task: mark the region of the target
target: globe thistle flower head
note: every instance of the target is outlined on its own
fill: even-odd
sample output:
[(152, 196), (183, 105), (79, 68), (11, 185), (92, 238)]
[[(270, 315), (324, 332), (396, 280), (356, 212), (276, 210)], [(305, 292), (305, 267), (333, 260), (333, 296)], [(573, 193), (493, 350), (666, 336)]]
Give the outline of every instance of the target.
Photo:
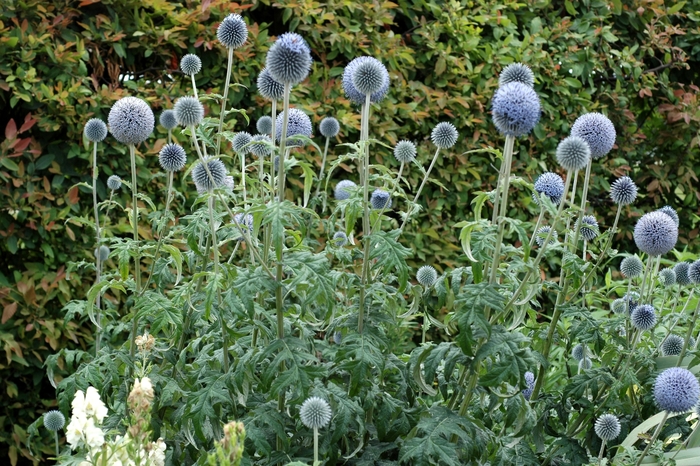
[(237, 14), (229, 14), (220, 24), (217, 30), (217, 37), (221, 44), (227, 48), (231, 48), (235, 49), (241, 47), (246, 41), (248, 34), (248, 29), (242, 17)]
[(685, 342), (684, 338), (674, 334), (670, 334), (664, 341), (661, 346), (661, 351), (664, 356), (678, 356), (682, 351)]
[[(544, 226), (539, 228), (535, 234), (535, 241), (538, 246), (541, 247), (544, 245), (544, 242), (552, 229), (550, 226)], [(556, 243), (558, 238), (558, 233), (554, 230), (550, 238), (549, 244), (551, 245)]]
[(100, 247), (95, 249), (93, 252), (96, 258), (98, 254), (98, 248), (99, 250), (100, 261), (102, 262), (106, 261), (109, 257), (110, 253), (110, 251), (109, 247), (105, 245), (101, 245)]
[(160, 125), (164, 127), (167, 130), (171, 130), (175, 128), (178, 124), (176, 116), (174, 110), (169, 109), (164, 111), (160, 114), (159, 121)]
[[(295, 138), (295, 136), (303, 136), (310, 137), (312, 133), (312, 124), (308, 116), (302, 111), (296, 108), (290, 108), (288, 115), (288, 123), (286, 145), (288, 147), (298, 147), (304, 145), (304, 141), (299, 138)], [(282, 134), (284, 113), (280, 113), (276, 120), (276, 139), (279, 143)]]
[(246, 132), (238, 132), (234, 137), (232, 143), (233, 148), (234, 152), (240, 155), (244, 155), (250, 151), (250, 146), (246, 147), (252, 140), (252, 136)]
[(394, 149), (393, 153), (396, 160), (402, 163), (410, 163), (415, 159), (417, 151), (414, 143), (406, 140), (402, 140), (397, 143)]
[(625, 313), (627, 309), (627, 303), (626, 303), (624, 298), (618, 298), (613, 301), (611, 305), (611, 309), (613, 313), (618, 314)]
[[(192, 171), (192, 178), (198, 190), (211, 191), (216, 188), (221, 187), (224, 183), (227, 172), (223, 163), (217, 159), (206, 161), (207, 168), (199, 161)], [(209, 173), (206, 172), (208, 167)]]
[(172, 172), (180, 171), (186, 165), (186, 152), (178, 143), (165, 144), (159, 153), (159, 161), (161, 166), (165, 171)]
[(675, 246), (678, 236), (678, 227), (668, 215), (657, 211), (645, 214), (640, 218), (635, 227), (633, 236), (637, 246), (641, 251), (653, 256), (660, 256), (672, 250)]
[(638, 256), (634, 255), (635, 256), (628, 256), (623, 259), (620, 265), (620, 270), (623, 275), (627, 278), (635, 278), (641, 275), (644, 269), (644, 266), (641, 260)]
[(333, 117), (326, 117), (321, 120), (319, 126), (319, 130), (322, 135), (327, 138), (333, 138), (338, 134), (340, 129), (340, 125), (337, 119)]
[(616, 133), (614, 126), (609, 118), (599, 113), (594, 112), (581, 115), (574, 123), (571, 130), (571, 135), (579, 137), (585, 140), (589, 145), (592, 159), (597, 159), (603, 157), (611, 150), (615, 143)]
[(691, 263), (688, 270), (688, 277), (693, 284), (699, 284), (700, 282), (700, 260)]
[[(582, 219), (580, 226), (577, 225), (579, 229), (580, 234), (584, 241), (590, 241), (596, 238), (599, 234), (599, 228), (598, 223), (594, 216), (590, 215), (585, 215)], [(578, 220), (576, 223), (578, 224)]]
[(274, 161), (274, 167), (275, 171), (278, 171), (279, 169), (279, 156), (275, 156)]
[(580, 361), (580, 360), (585, 358), (588, 354), (587, 348), (583, 345), (581, 344), (577, 344), (572, 350), (572, 356), (575, 360)]
[(330, 421), (332, 412), (328, 402), (321, 398), (313, 396), (304, 401), (299, 412), (302, 423), (308, 428), (316, 429), (325, 427)]
[(191, 96), (187, 96), (178, 98), (174, 105), (174, 110), (177, 121), (180, 125), (185, 127), (196, 126), (200, 124), (204, 116), (204, 108), (199, 99)]
[(338, 331), (336, 331), (333, 336), (333, 340), (335, 344), (341, 344), (342, 340), (342, 332)]
[(636, 199), (638, 192), (637, 186), (630, 177), (624, 176), (619, 178), (611, 185), (610, 196), (614, 203), (621, 205), (629, 205)]
[(258, 157), (263, 157), (271, 154), (272, 150), (272, 139), (266, 134), (259, 134), (252, 137), (251, 142), (249, 149), (252, 154)]
[(432, 266), (428, 265), (424, 265), (419, 268), (417, 272), (416, 277), (418, 283), (425, 287), (430, 287), (435, 284), (438, 278), (437, 272)]
[(107, 180), (107, 186), (110, 190), (114, 191), (120, 189), (122, 182), (120, 177), (116, 175), (111, 175)]
[(200, 72), (202, 68), (202, 64), (201, 60), (197, 55), (193, 54), (187, 54), (183, 56), (180, 62), (180, 67), (183, 73), (188, 76), (192, 76)]
[[(563, 195), (564, 187), (564, 182), (560, 175), (550, 172), (545, 172), (538, 177), (534, 184), (534, 188), (537, 194), (545, 194), (556, 206), (560, 203)], [(534, 201), (539, 204), (539, 196), (533, 196)]]
[(247, 229), (248, 234), (252, 234), (254, 227), (254, 219), (252, 215), (248, 214), (238, 213), (234, 215), (234, 224), (239, 230), (241, 236), (238, 240), (244, 240), (244, 236), (242, 230)]
[(673, 413), (682, 413), (691, 409), (697, 404), (700, 393), (700, 385), (696, 377), (687, 369), (679, 367), (672, 367), (661, 372), (657, 377), (655, 382), (653, 391), (655, 400), (660, 409)]
[(337, 231), (333, 236), (333, 241), (336, 246), (340, 247), (344, 246), (348, 243), (348, 239), (347, 235), (343, 232), (341, 231)]
[(633, 291), (629, 292), (631, 293), (625, 294), (622, 299), (625, 301), (626, 306), (627, 306), (630, 317), (634, 311), (638, 306), (640, 297), (639, 293)]
[(357, 188), (357, 184), (349, 180), (341, 180), (336, 186), (334, 191), (334, 195), (337, 200), (345, 200), (350, 198), (351, 192)]
[(304, 80), (307, 76), (311, 68), (312, 60), (309, 47), (306, 42), (299, 34), (293, 33), (283, 33), (275, 42), (271, 47), (268, 52), (266, 60), (266, 67), (269, 71), (272, 78), (282, 84), (296, 84)]
[(528, 370), (524, 375), (525, 382), (527, 387), (521, 391), (525, 399), (529, 400), (531, 396), (534, 389), (535, 383), (535, 377), (533, 373)]
[(392, 201), (389, 193), (381, 189), (377, 189), (373, 191), (370, 199), (370, 203), (373, 209), (377, 210), (386, 209), (390, 209), (392, 205)]
[(682, 286), (688, 286), (691, 282), (689, 275), (688, 276), (690, 264), (686, 262), (678, 262), (674, 267), (674, 271), (676, 275), (676, 283)]
[(581, 138), (574, 136), (569, 136), (560, 142), (556, 150), (556, 157), (559, 164), (565, 169), (569, 171), (575, 171), (580, 170), (586, 167), (591, 157), (590, 149), (587, 142)]
[(388, 72), (385, 66), (379, 60), (369, 57), (356, 65), (353, 71), (352, 78), (353, 84), (356, 90), (362, 94), (369, 95), (376, 93), (380, 90), (388, 79)]
[(495, 126), (500, 133), (506, 136), (519, 137), (530, 133), (539, 120), (541, 111), (539, 98), (536, 92), (530, 87), (520, 82), (511, 82), (499, 87), (493, 98), (492, 105), (492, 115)]
[(444, 149), (448, 149), (456, 144), (458, 137), (458, 133), (454, 125), (448, 122), (442, 122), (435, 126), (431, 133), (431, 141), (439, 148)]
[(526, 400), (529, 400), (534, 390), (534, 385), (533, 387), (529, 387), (528, 385), (528, 387), (522, 390), (521, 392)]
[(134, 97), (124, 97), (117, 101), (112, 107), (109, 113), (108, 118), (109, 129), (112, 134), (119, 142), (129, 145), (135, 145), (145, 141), (150, 136), (154, 129), (155, 119), (152, 111), (150, 107), (144, 100)]
[(223, 186), (229, 190), (233, 191), (234, 187), (235, 189), (235, 184), (233, 176), (227, 175), (224, 179)]
[[(367, 63), (377, 63), (386, 71), (383, 65), (375, 59), (367, 56), (363, 56), (354, 59), (345, 67), (342, 79), (342, 84), (346, 97), (352, 102), (357, 105), (364, 105), (366, 98), (366, 94), (362, 93), (355, 87), (354, 78), (355, 72), (358, 67)], [(378, 90), (370, 94), (370, 100), (373, 104), (381, 102), (388, 92), (390, 82), (388, 73), (382, 73), (382, 85)]]
[(585, 357), (578, 361), (578, 367), (579, 371), (584, 371), (588, 370), (592, 368), (592, 361), (589, 357)]
[(84, 134), (87, 139), (92, 142), (99, 142), (105, 139), (108, 133), (107, 126), (101, 119), (97, 118), (91, 118), (85, 125), (84, 130)]
[(657, 321), (654, 307), (647, 304), (637, 305), (632, 313), (631, 318), (631, 322), (634, 327), (642, 331), (648, 330), (654, 327)]
[(263, 116), (257, 121), (256, 126), (258, 133), (265, 135), (270, 135), (272, 131), (272, 118), (269, 116)]
[(612, 414), (604, 414), (597, 419), (594, 425), (594, 429), (597, 436), (602, 440), (607, 441), (611, 441), (615, 439), (619, 436), (621, 429), (620, 423), (617, 417)]
[(499, 88), (509, 83), (516, 82), (521, 83), (531, 88), (534, 86), (534, 75), (531, 69), (527, 65), (520, 63), (512, 63), (514, 64), (507, 65), (501, 72), (499, 76)]
[(673, 219), (674, 223), (678, 226), (679, 226), (679, 217), (676, 211), (672, 207), (667, 205), (658, 210), (658, 211), (666, 214)]
[(281, 100), (283, 97), (284, 89), (284, 85), (274, 79), (267, 68), (264, 67), (257, 79), (257, 85), (259, 94), (264, 98), (271, 101)]
[(63, 428), (65, 424), (65, 417), (60, 411), (54, 410), (46, 412), (43, 416), (43, 421), (45, 428), (53, 432), (57, 432)]
[(673, 268), (665, 268), (659, 272), (659, 280), (662, 285), (666, 287), (670, 287), (676, 284), (676, 274)]

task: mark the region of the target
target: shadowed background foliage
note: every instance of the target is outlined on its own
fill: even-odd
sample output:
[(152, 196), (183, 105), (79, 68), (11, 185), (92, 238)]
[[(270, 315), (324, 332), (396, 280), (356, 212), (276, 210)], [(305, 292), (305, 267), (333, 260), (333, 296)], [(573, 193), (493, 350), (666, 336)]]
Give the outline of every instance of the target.
[[(603, 228), (610, 225), (615, 212), (607, 193), (614, 178), (629, 174), (639, 186), (643, 198), (624, 212), (617, 244), (629, 244), (636, 216), (667, 203), (678, 209), (681, 220), (679, 249), (692, 243), (698, 233), (698, 104), (697, 71), (700, 67), (700, 0), (684, 2), (601, 0), (553, 2), (542, 0), (523, 2), (486, 0), (434, 2), (414, 1), (289, 0), (233, 3), (219, 0), (168, 1), (164, 0), (6, 0), (0, 8), (0, 123), (6, 137), (0, 145), (0, 343), (5, 353), (0, 358), (0, 461), (26, 465), (51, 451), (48, 432), (27, 432), (27, 426), (55, 404), (54, 392), (43, 367), (46, 357), (62, 347), (85, 346), (91, 339), (90, 328), (66, 317), (66, 305), (74, 298), (83, 298), (92, 281), (93, 230), (80, 222), (91, 215), (91, 190), (77, 184), (91, 180), (90, 153), (81, 132), (89, 117), (105, 119), (114, 101), (129, 94), (148, 100), (157, 115), (190, 89), (189, 79), (178, 70), (179, 58), (188, 52), (200, 55), (204, 66), (196, 81), (201, 92), (218, 93), (225, 74), (226, 54), (216, 40), (216, 26), (229, 11), (243, 15), (250, 29), (247, 45), (236, 50), (231, 103), (248, 115), (239, 114), (232, 129), (255, 133), (255, 121), (270, 108), (256, 93), (255, 82), (273, 37), (290, 30), (302, 34), (310, 44), (315, 62), (309, 79), (293, 90), (291, 103), (310, 114), (315, 125), (325, 116), (335, 116), (342, 125), (336, 143), (354, 142), (359, 138), (360, 113), (343, 96), (340, 81), (344, 65), (357, 56), (373, 55), (388, 67), (392, 83), (388, 98), (372, 113), (371, 136), (391, 145), (405, 138), (416, 142), (423, 165), (432, 155), (429, 132), (440, 120), (454, 123), (461, 136), (453, 151), (437, 160), (435, 182), (427, 187), (420, 202), (426, 207), (402, 238), (414, 251), (413, 265), (432, 264), (439, 269), (467, 263), (452, 225), (471, 216), (470, 202), (476, 191), (490, 189), (498, 174), (488, 153), (464, 152), (503, 145), (490, 120), (489, 105), (503, 67), (518, 60), (532, 66), (543, 107), (542, 119), (532, 134), (517, 146), (513, 174), (531, 182), (544, 170), (556, 170), (554, 148), (580, 114), (596, 110), (609, 115), (618, 132), (617, 145), (610, 155), (594, 165), (589, 201)], [(153, 138), (140, 148), (139, 185), (163, 204), (165, 179), (157, 169), (157, 153), (165, 141), (165, 131), (158, 125)], [(127, 148), (108, 137), (99, 150), (99, 199), (107, 198), (106, 177), (128, 174)], [(508, 216), (526, 219), (536, 215), (527, 189), (521, 189), (512, 198)], [(131, 228), (121, 212), (104, 235), (125, 235)], [(372, 156), (397, 168), (389, 149), (376, 145)], [(45, 436), (43, 453), (28, 450), (28, 436)], [(330, 188), (341, 178), (357, 179), (354, 166), (335, 173)], [(180, 176), (176, 188), (192, 197), (194, 185)], [(191, 202), (187, 196), (176, 199), (174, 208), (186, 213)], [(415, 190), (421, 174), (413, 168), (407, 176)], [(86, 260), (78, 275), (67, 263)], [(61, 360), (64, 370), (69, 373), (78, 361)], [(309, 148), (305, 156), (320, 162), (320, 154)], [(207, 101), (208, 110), (218, 116), (217, 103)], [(302, 181), (290, 176), (292, 189), (300, 189)], [(341, 145), (330, 150), (336, 154), (345, 150)], [(122, 191), (124, 206), (129, 192)]]

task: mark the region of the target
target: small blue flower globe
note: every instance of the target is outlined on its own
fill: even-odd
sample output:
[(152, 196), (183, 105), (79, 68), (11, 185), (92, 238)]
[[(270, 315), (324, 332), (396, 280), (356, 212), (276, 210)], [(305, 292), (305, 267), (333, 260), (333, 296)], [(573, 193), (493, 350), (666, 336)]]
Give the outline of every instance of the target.
[(263, 116), (257, 121), (256, 126), (258, 133), (265, 135), (270, 135), (272, 131), (272, 118), (269, 116)]
[(438, 278), (437, 271), (433, 267), (428, 265), (424, 265), (418, 269), (416, 276), (418, 283), (425, 287), (430, 287), (435, 284)]
[(674, 334), (670, 334), (664, 341), (661, 346), (661, 351), (664, 356), (676, 356), (680, 355), (685, 342), (684, 338)]
[(614, 203), (621, 205), (629, 205), (636, 199), (638, 192), (637, 186), (629, 176), (623, 176), (611, 184), (610, 196)]
[(597, 419), (594, 425), (594, 430), (597, 436), (602, 440), (607, 441), (611, 441), (615, 439), (619, 436), (621, 429), (620, 423), (617, 417), (611, 414), (604, 414)]
[(178, 123), (175, 114), (174, 110), (168, 109), (169, 110), (164, 110), (161, 114), (159, 118), (159, 122), (161, 126), (163, 126), (167, 130), (171, 130), (177, 127)]
[(623, 275), (627, 278), (635, 278), (641, 275), (643, 271), (644, 266), (641, 260), (636, 256), (631, 256), (625, 257), (622, 261), (620, 265), (620, 270)]
[[(560, 203), (563, 195), (564, 187), (564, 182), (560, 175), (550, 172), (545, 172), (538, 177), (534, 184), (534, 188), (537, 194), (545, 194), (556, 206)], [(533, 196), (534, 201), (539, 204), (539, 196)]]
[(370, 199), (370, 203), (373, 209), (378, 210), (386, 209), (390, 209), (392, 205), (392, 201), (389, 193), (381, 189), (377, 189), (373, 191)]
[(349, 180), (343, 180), (337, 183), (334, 192), (335, 199), (339, 201), (349, 199), (351, 194), (351, 191), (357, 189), (357, 184)]
[(688, 278), (690, 279), (691, 283), (696, 284), (700, 283), (700, 260), (699, 260), (690, 264), (688, 271)]
[(582, 219), (579, 229), (580, 234), (584, 241), (591, 241), (597, 237), (599, 233), (599, 228), (598, 223), (594, 216), (590, 215), (585, 215)]
[(655, 382), (653, 391), (655, 400), (660, 409), (673, 413), (682, 413), (691, 410), (697, 403), (700, 396), (700, 385), (697, 379), (689, 370), (679, 367), (674, 367), (662, 371), (657, 377)]
[(267, 68), (264, 67), (257, 79), (258, 91), (263, 98), (272, 101), (277, 101), (283, 99), (284, 85), (274, 79)]
[(436, 125), (431, 133), (431, 141), (439, 148), (444, 149), (448, 149), (455, 145), (458, 139), (458, 133), (454, 125), (448, 122), (442, 122)]
[(592, 361), (589, 357), (585, 357), (578, 361), (578, 367), (579, 371), (586, 371), (592, 368)]
[[(289, 147), (299, 147), (304, 145), (306, 143), (300, 138), (295, 136), (302, 136), (311, 137), (312, 131), (312, 124), (309, 117), (302, 111), (296, 108), (290, 108), (289, 112), (287, 133), (286, 146)], [(280, 113), (276, 120), (276, 140), (280, 142), (283, 126), (283, 119), (284, 113)]]
[(353, 84), (356, 90), (362, 94), (367, 95), (371, 95), (381, 90), (389, 76), (385, 66), (378, 60), (371, 58), (361, 62), (353, 69), (352, 80)]
[[(99, 254), (101, 263), (102, 262), (106, 261), (109, 257), (110, 253), (110, 251), (109, 247), (105, 245), (101, 245), (99, 248)], [(93, 252), (96, 258), (98, 253), (98, 249), (96, 248)]]
[(614, 126), (607, 116), (595, 112), (582, 115), (574, 123), (571, 130), (571, 135), (579, 137), (583, 139), (589, 144), (592, 158), (597, 159), (602, 157), (609, 153), (615, 143), (616, 133)]
[(155, 123), (155, 117), (150, 107), (144, 100), (134, 97), (124, 97), (117, 101), (112, 107), (109, 113), (108, 120), (110, 132), (120, 142), (127, 145), (135, 145), (145, 141), (150, 136), (153, 131)]
[[(544, 242), (552, 229), (550, 226), (544, 226), (539, 228), (535, 234), (535, 243), (540, 247), (544, 246)], [(556, 243), (558, 239), (558, 235), (555, 229), (551, 236), (548, 244), (552, 245)]]
[(340, 129), (340, 125), (337, 119), (333, 117), (326, 117), (321, 120), (319, 127), (319, 131), (324, 137), (328, 138), (332, 138), (338, 135)]
[(588, 354), (587, 349), (584, 345), (580, 344), (578, 344), (573, 348), (572, 352), (572, 356), (575, 360), (579, 361), (585, 358)]
[(640, 297), (639, 293), (633, 291), (624, 295), (622, 299), (624, 299), (627, 306), (630, 317), (634, 311), (638, 306)]
[(197, 55), (193, 54), (187, 54), (181, 58), (180, 67), (183, 73), (188, 76), (192, 76), (200, 72), (202, 68), (202, 64), (201, 60)]
[(312, 59), (310, 50), (305, 40), (298, 33), (283, 33), (275, 42), (271, 47), (268, 52), (266, 60), (266, 67), (274, 80), (280, 83), (293, 85), (302, 81), (307, 77), (312, 65)]
[(617, 299), (616, 299), (612, 302), (611, 307), (612, 312), (616, 314), (620, 314), (625, 313), (627, 309), (627, 305), (624, 298), (619, 298)]
[(531, 69), (527, 65), (520, 63), (512, 63), (514, 64), (507, 65), (501, 72), (499, 76), (499, 86), (502, 87), (507, 84), (513, 82), (518, 82), (532, 88), (534, 85), (534, 75)]
[(257, 157), (262, 157), (270, 155), (272, 151), (272, 139), (266, 134), (259, 134), (252, 137), (250, 148), (250, 152)]
[(644, 214), (637, 223), (634, 230), (634, 239), (637, 246), (641, 251), (655, 257), (665, 254), (672, 250), (675, 246), (678, 238), (678, 228), (674, 221), (666, 214), (657, 211)]
[(556, 157), (559, 164), (568, 171), (576, 171), (585, 168), (591, 159), (591, 153), (587, 142), (579, 137), (574, 136), (570, 136), (560, 142), (556, 150)]
[[(365, 102), (366, 95), (358, 90), (355, 86), (353, 78), (356, 70), (359, 66), (369, 62), (374, 63), (378, 63), (383, 67), (380, 62), (372, 57), (364, 56), (353, 59), (345, 68), (342, 79), (342, 84), (346, 97), (352, 102), (357, 105), (363, 105)], [(370, 95), (370, 101), (373, 103), (379, 103), (386, 95), (388, 91), (390, 82), (388, 72), (383, 75), (383, 81), (381, 87)]]
[(655, 326), (657, 319), (654, 307), (646, 304), (636, 306), (631, 316), (631, 322), (634, 327), (642, 331), (649, 330)]
[(198, 190), (210, 191), (223, 185), (227, 174), (224, 164), (218, 159), (206, 161), (211, 177), (207, 172), (207, 170), (201, 162), (198, 162), (192, 170), (192, 178)]
[(56, 432), (60, 430), (64, 427), (65, 423), (65, 417), (60, 411), (52, 410), (45, 413), (43, 417), (43, 421), (45, 428), (52, 432)]
[(179, 124), (184, 127), (196, 126), (200, 124), (204, 116), (204, 108), (199, 99), (191, 96), (184, 96), (186, 97), (181, 97), (175, 101), (174, 110), (176, 118)]
[(172, 143), (164, 145), (159, 154), (159, 161), (161, 166), (165, 171), (174, 172), (181, 170), (186, 165), (186, 154), (184, 149), (178, 144)]
[(336, 246), (340, 247), (344, 246), (348, 243), (348, 239), (347, 235), (343, 232), (339, 231), (340, 232), (336, 232), (333, 236), (333, 241)]
[(678, 227), (680, 219), (676, 211), (672, 207), (667, 205), (658, 210), (658, 211), (666, 214), (673, 219), (674, 222)]
[(659, 280), (662, 285), (666, 287), (670, 287), (676, 284), (676, 274), (673, 268), (665, 268), (659, 272)]
[(253, 232), (254, 226), (254, 220), (253, 215), (249, 214), (238, 213), (234, 215), (234, 224), (237, 228), (240, 235), (239, 240), (245, 240), (244, 230), (247, 229), (247, 233), (250, 234)]
[(240, 155), (244, 155), (250, 152), (250, 146), (247, 145), (252, 142), (252, 135), (246, 132), (239, 132), (234, 135), (232, 142), (232, 146), (235, 153)]
[(679, 262), (674, 267), (674, 271), (676, 274), (676, 282), (681, 286), (686, 286), (692, 283), (688, 275), (690, 264), (686, 262)]
[(217, 38), (224, 47), (234, 49), (241, 47), (246, 41), (248, 34), (248, 29), (242, 17), (237, 14), (229, 14), (220, 24), (217, 30)]
[(525, 135), (531, 132), (539, 120), (541, 111), (539, 98), (536, 92), (530, 87), (520, 82), (512, 82), (506, 84), (498, 89), (495, 94), (492, 103), (492, 115), (494, 123), (498, 131), (503, 135), (517, 137)]
[(85, 125), (84, 130), (84, 134), (87, 139), (92, 142), (99, 142), (105, 139), (108, 133), (107, 126), (101, 119), (97, 118), (91, 118)]
[(121, 188), (122, 182), (120, 177), (116, 175), (111, 175), (107, 180), (107, 185), (109, 189), (113, 191), (117, 190)]
[(525, 399), (529, 400), (531, 396), (534, 389), (535, 383), (535, 377), (533, 373), (527, 370), (524, 375), (524, 379), (526, 384), (526, 388), (521, 391)]
[(402, 140), (397, 143), (394, 149), (393, 153), (396, 160), (402, 163), (408, 163), (412, 162), (415, 158), (417, 153), (415, 144), (410, 141)]
[(330, 421), (332, 413), (328, 402), (318, 397), (313, 396), (305, 400), (300, 409), (299, 415), (302, 422), (307, 428), (317, 429), (325, 427)]

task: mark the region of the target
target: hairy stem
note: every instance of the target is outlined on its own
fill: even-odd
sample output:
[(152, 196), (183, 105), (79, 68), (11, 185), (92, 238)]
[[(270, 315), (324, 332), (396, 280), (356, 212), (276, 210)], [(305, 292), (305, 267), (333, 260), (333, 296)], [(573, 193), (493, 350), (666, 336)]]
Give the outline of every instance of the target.
[[(140, 293), (141, 288), (140, 259), (140, 254), (138, 240), (138, 212), (137, 195), (138, 191), (137, 186), (137, 178), (135, 156), (135, 147), (132, 143), (129, 147), (131, 165), (132, 179), (132, 209), (133, 237), (135, 244), (135, 254), (134, 258), (135, 266), (134, 275), (136, 292)], [(134, 313), (132, 325), (130, 353), (132, 358), (135, 354), (135, 340), (138, 328), (138, 319), (134, 308)]]
[(507, 211), (507, 203), (510, 181), (510, 177), (514, 140), (514, 136), (507, 136), (506, 139), (504, 149), (503, 189), (500, 204), (500, 211), (497, 219), (498, 225), (498, 230), (496, 242), (490, 270), (489, 283), (492, 284), (496, 282), (498, 268), (500, 261), (500, 254), (505, 226), (505, 218)]
[(229, 373), (229, 364), (228, 351), (229, 347), (228, 342), (228, 335), (226, 327), (223, 309), (221, 305), (220, 292), (218, 285), (219, 261), (219, 250), (216, 233), (216, 228), (214, 216), (214, 197), (210, 195), (208, 201), (209, 219), (212, 242), (213, 256), (214, 279), (216, 283), (216, 291), (219, 296), (219, 305), (218, 305), (220, 325), (221, 325), (223, 350), (223, 365), (224, 373)]
[(529, 243), (529, 248), (532, 249), (533, 245), (534, 245), (537, 234), (538, 231), (544, 216), (545, 211), (543, 206), (540, 206), (540, 213), (537, 220), (533, 233)]
[(323, 153), (322, 160), (319, 172), (317, 190), (316, 188), (315, 196), (319, 195), (322, 183), (325, 165), (326, 160), (328, 151), (330, 138), (327, 137), (325, 143), (324, 151)]
[(358, 314), (358, 333), (362, 334), (366, 299), (366, 287), (369, 274), (370, 264), (370, 232), (371, 228), (369, 214), (369, 160), (368, 133), (368, 123), (371, 105), (370, 94), (367, 94), (364, 105), (362, 106), (361, 127), (361, 132), (360, 141), (365, 143), (363, 150), (361, 167), (362, 173), (361, 177), (363, 184), (363, 259), (361, 285), (359, 299), (360, 306)]
[(221, 101), (221, 110), (217, 136), (216, 155), (218, 156), (220, 153), (221, 141), (223, 126), (225, 115), (225, 111), (230, 84), (232, 64), (233, 58), (233, 48), (228, 48), (227, 72), (226, 75), (223, 95)]
[(668, 411), (664, 411), (664, 415), (662, 419), (655, 430), (653, 435), (651, 439), (642, 453), (642, 454), (636, 463), (636, 466), (639, 466), (648, 452), (652, 444), (657, 440), (659, 435), (668, 416)]
[[(98, 205), (97, 198), (97, 179), (98, 175), (97, 160), (97, 141), (93, 142), (93, 151), (92, 188), (96, 243), (96, 252), (95, 256), (96, 266), (96, 283), (101, 282), (101, 274), (102, 264), (100, 248), (101, 244), (101, 236)], [(98, 293), (95, 304), (97, 309), (96, 318), (97, 323), (95, 333), (95, 354), (99, 354), (101, 343), (101, 297)]]
[(437, 157), (441, 149), (438, 147), (435, 153), (427, 171), (417, 192), (411, 205), (410, 205), (403, 222), (399, 229), (401, 234), (413, 210), (413, 206), (416, 204), (419, 197), (423, 189), (429, 178), (429, 176), (437, 159)]

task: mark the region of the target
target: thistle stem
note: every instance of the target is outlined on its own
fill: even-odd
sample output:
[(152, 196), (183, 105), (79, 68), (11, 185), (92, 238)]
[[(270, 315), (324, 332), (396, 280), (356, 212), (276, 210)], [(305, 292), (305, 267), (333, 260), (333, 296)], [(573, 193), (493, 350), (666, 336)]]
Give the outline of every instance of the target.
[(318, 428), (314, 426), (314, 461), (313, 465), (316, 466), (319, 460), (318, 459)]
[(228, 52), (227, 71), (226, 75), (223, 95), (221, 101), (221, 110), (217, 136), (216, 155), (218, 156), (220, 153), (221, 140), (222, 134), (223, 124), (225, 116), (225, 111), (230, 84), (232, 64), (233, 58), (233, 48), (228, 48)]
[(664, 415), (662, 419), (655, 430), (653, 435), (651, 439), (642, 453), (635, 466), (639, 466), (648, 452), (652, 444), (657, 440), (659, 435), (668, 416), (668, 411), (664, 411)]
[(698, 316), (700, 312), (700, 300), (698, 300), (691, 322), (688, 327), (686, 334), (686, 336), (682, 350), (679, 356), (678, 355), (678, 360), (676, 364), (676, 368), (680, 366), (688, 348)]
[(412, 203), (409, 207), (408, 211), (400, 228), (399, 229), (401, 234), (409, 218), (412, 213), (414, 205), (416, 204), (419, 197), (423, 189), (426, 184), (433, 167), (437, 159), (437, 157), (441, 149), (438, 147), (435, 153), (427, 171), (417, 192)]
[(246, 180), (246, 174), (245, 176), (246, 168), (245, 154), (243, 151), (240, 155), (241, 165), (241, 182), (243, 194), (243, 196), (244, 208), (247, 204)]
[[(132, 215), (133, 237), (136, 249), (134, 258), (135, 266), (134, 275), (136, 292), (139, 293), (141, 289), (140, 262), (140, 254), (138, 240), (138, 227), (137, 180), (135, 156), (135, 146), (130, 143), (129, 148), (131, 165), (132, 179)], [(131, 339), (130, 356), (134, 358), (135, 352), (135, 340), (138, 328), (138, 318), (134, 310), (132, 326)]]
[(536, 236), (544, 216), (544, 207), (540, 205), (540, 212), (531, 238), (529, 243), (529, 247), (531, 250), (535, 242)]
[(55, 446), (56, 456), (57, 458), (59, 455), (59, 446), (58, 435), (57, 431), (54, 431), (55, 442)]
[(652, 267), (653, 257), (649, 256), (646, 263), (642, 282), (640, 290), (640, 302), (644, 302), (645, 297), (645, 293), (647, 281), (649, 275)]
[(164, 220), (158, 230), (159, 239), (154, 254), (149, 274), (146, 282), (141, 292), (142, 293), (148, 288), (154, 272), (156, 262), (167, 231), (169, 207), (172, 199), (172, 190), (174, 173), (171, 171), (168, 172), (168, 180), (165, 209), (163, 216)]
[(499, 215), (497, 219), (498, 225), (498, 232), (490, 270), (489, 283), (491, 284), (495, 283), (498, 268), (500, 261), (500, 254), (505, 226), (505, 218), (507, 211), (507, 201), (510, 182), (510, 177), (514, 140), (514, 136), (507, 136), (505, 142), (504, 151), (503, 188), (501, 196)]
[(575, 225), (574, 238), (573, 243), (571, 246), (571, 252), (575, 255), (578, 245), (578, 241), (583, 218), (585, 214), (587, 199), (587, 195), (589, 184), (592, 163), (592, 159), (589, 159), (589, 162), (587, 166), (585, 175), (584, 180), (582, 195), (578, 220)]
[(327, 137), (326, 140), (319, 173), (317, 189), (316, 188), (315, 196), (318, 196), (321, 188), (324, 171), (329, 145), (330, 138)]
[[(101, 235), (99, 219), (99, 214), (97, 198), (97, 179), (98, 175), (97, 160), (97, 141), (93, 142), (93, 158), (92, 181), (92, 188), (96, 243), (96, 252), (95, 256), (96, 264), (96, 283), (101, 282), (101, 274), (102, 264), (100, 248), (101, 244)], [(101, 297), (99, 293), (96, 299), (96, 306), (97, 310), (96, 319), (97, 323), (95, 333), (95, 354), (99, 354), (101, 343)]]
[[(220, 297), (218, 285), (219, 259), (219, 250), (216, 233), (216, 227), (214, 217), (214, 198), (211, 194), (208, 201), (209, 218), (212, 242), (212, 246), (214, 258), (213, 259), (214, 279), (216, 283), (216, 290)], [(222, 333), (223, 355), (223, 365), (224, 373), (229, 373), (228, 342), (228, 337), (223, 310), (219, 298), (219, 304), (218, 308), (219, 312), (219, 317)]]
[(194, 97), (198, 99), (198, 93), (194, 74), (192, 74), (191, 77), (193, 92)]
[(360, 142), (364, 144), (361, 164), (363, 189), (363, 259), (361, 283), (359, 301), (360, 306), (358, 314), (358, 333), (362, 334), (363, 328), (366, 298), (366, 288), (370, 265), (370, 232), (371, 228), (369, 214), (369, 158), (368, 135), (368, 123), (371, 105), (370, 94), (367, 94), (362, 109)]
[(602, 459), (606, 443), (606, 441), (607, 440), (603, 439), (598, 457), (598, 462), (599, 466), (602, 465)]

